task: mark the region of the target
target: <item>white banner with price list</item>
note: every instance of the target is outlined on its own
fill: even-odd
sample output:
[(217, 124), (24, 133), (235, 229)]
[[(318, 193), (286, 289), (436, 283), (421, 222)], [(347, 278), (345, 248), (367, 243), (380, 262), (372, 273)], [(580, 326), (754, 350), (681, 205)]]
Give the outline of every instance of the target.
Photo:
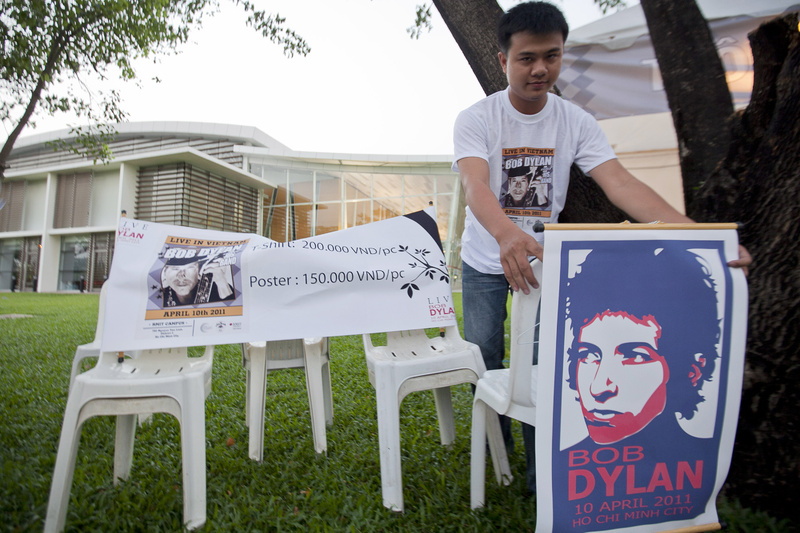
[(321, 337), (446, 326), (456, 324), (448, 270), (443, 254), (433, 208), (411, 214), (292, 242), (277, 242), (258, 235), (188, 228), (122, 218), (119, 224), (110, 275), (105, 288), (107, 292), (102, 351), (116, 351)]

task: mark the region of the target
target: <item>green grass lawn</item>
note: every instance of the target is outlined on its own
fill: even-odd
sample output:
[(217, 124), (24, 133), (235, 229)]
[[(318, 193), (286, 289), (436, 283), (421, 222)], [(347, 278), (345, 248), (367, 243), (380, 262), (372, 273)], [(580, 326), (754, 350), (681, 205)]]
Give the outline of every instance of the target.
[[(401, 405), (401, 435), (405, 513), (395, 514), (382, 506), (374, 391), (368, 381), (360, 336), (334, 337), (330, 342), (335, 424), (328, 428), (328, 454), (322, 457), (314, 453), (303, 373), (299, 370), (281, 370), (268, 375), (264, 462), (255, 463), (247, 455), (248, 432), (244, 421), (245, 377), (238, 345), (216, 347), (212, 391), (206, 402), (207, 524), (200, 531), (516, 531), (535, 530), (535, 499), (523, 496), (524, 459), (521, 434), (516, 425), (517, 451), (510, 459), (515, 479), (510, 487), (496, 486), (490, 466), (486, 508), (472, 513), (469, 506), (469, 468), (471, 393), (467, 385), (453, 388), (457, 441), (449, 448), (440, 446), (433, 396), (426, 392), (410, 394)], [(62, 295), (21, 293), (1, 293), (0, 314), (23, 314), (31, 317), (0, 320), (0, 474), (0, 514), (4, 531), (42, 531), (75, 347), (93, 340), (99, 296), (86, 294)], [(131, 478), (115, 487), (112, 482), (114, 418), (95, 417), (84, 424), (66, 522), (66, 531), (180, 531), (182, 520), (181, 452), (178, 422), (168, 415), (158, 414), (137, 432)], [(790, 525), (721, 498), (719, 512), (731, 531), (791, 531)], [(460, 317), (460, 294), (456, 294), (457, 312)]]

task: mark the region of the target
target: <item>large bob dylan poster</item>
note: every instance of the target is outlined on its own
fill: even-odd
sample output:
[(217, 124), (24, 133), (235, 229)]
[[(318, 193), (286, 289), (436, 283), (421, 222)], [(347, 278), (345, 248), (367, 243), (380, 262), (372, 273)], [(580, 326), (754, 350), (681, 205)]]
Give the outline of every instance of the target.
[(736, 230), (689, 229), (685, 230), (645, 229), (600, 230), (546, 229), (537, 405), (537, 531), (573, 532), (608, 531), (653, 532), (701, 526), (718, 523), (715, 501), (729, 470), (741, 394), (747, 315), (747, 289), (743, 271), (727, 267), (727, 261), (738, 257)]
[(278, 242), (253, 234), (234, 233), (167, 225), (124, 218), (120, 220), (110, 276), (104, 288), (107, 292), (102, 343), (103, 352), (321, 337), (447, 326), (455, 324), (449, 273), (445, 262), (433, 208), (418, 212), (297, 241)]

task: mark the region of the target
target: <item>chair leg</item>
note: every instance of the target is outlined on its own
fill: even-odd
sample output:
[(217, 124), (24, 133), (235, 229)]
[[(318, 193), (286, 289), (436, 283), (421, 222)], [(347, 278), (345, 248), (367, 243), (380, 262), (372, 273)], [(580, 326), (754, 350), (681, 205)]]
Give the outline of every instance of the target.
[(441, 445), (449, 445), (453, 443), (455, 439), (455, 425), (450, 386), (433, 389), (439, 426), (440, 436)]
[[(306, 345), (305, 374), (311, 419), (312, 430), (315, 450), (318, 453), (326, 453), (327, 449), (326, 430), (326, 400), (324, 368), (327, 364), (322, 361), (321, 352), (316, 346), (312, 347)], [(328, 382), (328, 389), (331, 387)]]
[(181, 405), (181, 428), (184, 513), (183, 518), (185, 527), (190, 530), (198, 528), (204, 525), (206, 521), (206, 461), (205, 438), (205, 402), (204, 385), (199, 379), (187, 382), (186, 387), (189, 392), (183, 402), (191, 402), (187, 408), (187, 404)]
[(251, 349), (250, 354), (250, 370), (249, 375), (248, 406), (246, 417), (249, 422), (249, 457), (256, 461), (262, 461), (263, 457), (266, 384), (267, 376), (266, 355), (265, 350)]
[(251, 379), (251, 370), (249, 358), (246, 352), (247, 348), (246, 344), (243, 342), (241, 346), (243, 359), (242, 361), (245, 369), (245, 384), (246, 388), (245, 395), (245, 417), (246, 427), (250, 428), (250, 401)]
[[(51, 486), (46, 517), (44, 527), (44, 533), (54, 533), (62, 531), (64, 527), (76, 460), (80, 439), (82, 425), (79, 425), (79, 415), (77, 406), (71, 406), (68, 400), (61, 432)], [(70, 395), (77, 398), (81, 395), (74, 392)]]
[(114, 484), (116, 485), (119, 480), (127, 480), (131, 470), (133, 454), (134, 440), (137, 423), (137, 415), (133, 414), (127, 415), (118, 415), (116, 421), (115, 447), (114, 464)]
[(325, 417), (326, 425), (333, 425), (333, 404), (330, 371), (330, 365), (329, 361), (324, 361), (322, 368), (323, 398), (324, 399)]
[(502, 484), (508, 486), (513, 480), (510, 468), (507, 451), (503, 437), (500, 423), (499, 416), (494, 410), (486, 407), (484, 403), (486, 416), (486, 427), (485, 427), (495, 474), (498, 485)]
[(470, 478), (471, 508), (475, 509), (483, 507), (485, 503), (486, 436), (486, 413), (488, 409), (485, 403), (476, 399), (473, 406), (471, 439)]
[(395, 387), (387, 387), (382, 390), (376, 387), (377, 415), (379, 442), (383, 505), (391, 510), (399, 512), (404, 511), (399, 423), (399, 401)]

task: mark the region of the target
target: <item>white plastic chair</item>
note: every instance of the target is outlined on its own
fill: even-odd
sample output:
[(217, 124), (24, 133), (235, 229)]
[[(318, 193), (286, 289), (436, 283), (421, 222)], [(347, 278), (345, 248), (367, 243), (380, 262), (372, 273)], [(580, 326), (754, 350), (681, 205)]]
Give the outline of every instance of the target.
[[(77, 346), (73, 359), (70, 376), (69, 390), (71, 390), (76, 376), (80, 371), (84, 360), (88, 358), (99, 358), (102, 339), (107, 292), (105, 283), (101, 288), (99, 300), (99, 305), (95, 336), (92, 342)], [(138, 419), (140, 426), (148, 423), (151, 419), (150, 414), (142, 414)], [(124, 351), (126, 357), (136, 357), (138, 352), (134, 351)]]
[[(476, 383), (486, 370), (479, 347), (462, 339), (456, 326), (446, 327), (445, 335), (428, 338), (424, 330), (388, 332), (386, 346), (375, 346), (369, 333), (363, 336), (370, 381), (376, 392), (383, 506), (401, 513), (404, 509), (401, 461), (399, 421), (399, 408), (404, 397), (413, 391), (433, 390), (438, 417), (441, 443), (448, 446), (455, 438), (455, 425), (449, 386), (466, 383)], [(507, 457), (498, 453), (504, 446), (498, 418), (489, 421), (490, 446), (499, 482), (501, 474), (511, 477)], [(504, 456), (506, 463), (499, 464)]]
[[(511, 306), (511, 352), (509, 369), (488, 370), (476, 384), (473, 408), (471, 454), (471, 505), (473, 509), (483, 507), (485, 500), (485, 450), (487, 414), (500, 414), (536, 426), (536, 395), (538, 376), (538, 368), (533, 363), (534, 338), (541, 291), (541, 284), (539, 289), (530, 288), (530, 293), (526, 295), (521, 290), (514, 293)], [(542, 263), (536, 260), (531, 263), (536, 280), (542, 280)], [(507, 461), (507, 453), (505, 447), (500, 447), (498, 451), (501, 456), (501, 461)]]
[(205, 400), (210, 391), (214, 346), (207, 346), (202, 357), (188, 357), (186, 348), (180, 348), (140, 351), (137, 358), (119, 361), (117, 352), (102, 352), (96, 367), (76, 376), (69, 392), (53, 476), (44, 531), (53, 532), (63, 531), (82, 425), (90, 417), (104, 415), (117, 417), (114, 466), (114, 481), (127, 478), (131, 470), (137, 415), (161, 412), (171, 414), (179, 420), (181, 428), (182, 462), (184, 499), (183, 506), (184, 525), (190, 530), (204, 525), (206, 518)]
[[(72, 364), (69, 387), (71, 389), (76, 375), (79, 373), (83, 361), (88, 358), (98, 358), (100, 354), (100, 348), (102, 341), (102, 335), (104, 320), (107, 292), (105, 283), (101, 288), (99, 299), (99, 305), (95, 336), (92, 342), (78, 346), (75, 353)], [(135, 356), (135, 352), (124, 352), (129, 356)]]
[(101, 289), (99, 300), (99, 309), (94, 340), (90, 343), (77, 346), (75, 354), (73, 359), (70, 377), (69, 388), (71, 390), (75, 377), (79, 372), (83, 360), (92, 357), (99, 357), (102, 338), (102, 332), (104, 320), (106, 293), (107, 292), (105, 284)]
[(267, 374), (272, 370), (291, 368), (304, 368), (305, 374), (315, 452), (320, 453), (327, 453), (326, 426), (333, 423), (333, 414), (328, 342), (328, 338), (309, 338), (302, 340), (293, 340), (247, 343), (242, 343), (243, 363), (246, 369), (246, 405), (245, 410), (246, 422), (249, 428), (249, 458), (260, 462), (263, 458)]

